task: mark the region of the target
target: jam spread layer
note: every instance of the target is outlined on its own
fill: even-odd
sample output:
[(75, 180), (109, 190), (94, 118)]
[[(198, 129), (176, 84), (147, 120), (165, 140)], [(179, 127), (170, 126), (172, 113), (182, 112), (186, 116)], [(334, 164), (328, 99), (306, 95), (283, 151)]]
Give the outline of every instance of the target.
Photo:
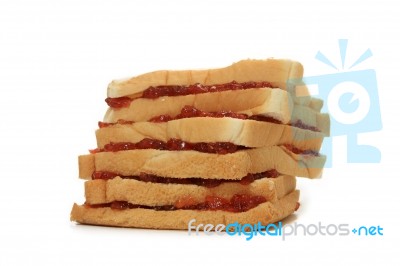
[[(232, 90), (241, 90), (255, 88), (270, 88), (273, 86), (268, 82), (246, 82), (240, 83), (233, 81), (232, 82), (223, 84), (208, 85), (196, 84), (183, 86), (181, 85), (174, 85), (152, 86), (143, 91), (141, 98), (155, 99), (160, 97), (167, 96), (180, 96), (213, 92), (218, 92)], [(108, 98), (105, 100), (108, 105), (113, 108), (119, 108), (128, 107), (133, 99), (126, 97), (120, 97), (118, 98)]]
[(179, 119), (197, 117), (202, 117), (221, 118), (226, 117), (239, 119), (246, 120), (246, 119), (267, 122), (282, 124), (279, 120), (267, 116), (257, 115), (249, 116), (245, 114), (236, 113), (229, 111), (208, 112), (202, 111), (192, 106), (187, 106), (182, 107), (181, 113), (174, 117), (167, 115), (163, 115), (154, 117), (149, 120), (149, 122), (166, 122)]
[(254, 181), (263, 178), (277, 178), (280, 174), (274, 169), (272, 169), (267, 171), (253, 174), (249, 173), (246, 176), (239, 180), (210, 179), (196, 178), (174, 178), (162, 177), (150, 174), (142, 173), (138, 176), (121, 176), (116, 173), (104, 171), (95, 171), (92, 175), (92, 180), (100, 179), (107, 180), (119, 176), (124, 179), (134, 179), (139, 181), (155, 183), (170, 184), (186, 184), (202, 186), (209, 188), (216, 187), (223, 183), (238, 183), (242, 185), (248, 185)]
[(105, 152), (114, 152), (127, 150), (146, 149), (168, 150), (171, 151), (185, 151), (192, 150), (205, 153), (224, 154), (233, 153), (239, 150), (247, 149), (245, 147), (236, 145), (232, 143), (225, 142), (207, 143), (191, 143), (176, 139), (171, 139), (167, 142), (146, 138), (136, 143), (127, 142), (111, 143), (105, 145), (104, 148), (100, 149), (91, 150), (90, 153)]
[[(104, 148), (98, 148), (88, 151), (92, 154), (103, 152), (114, 152), (130, 150), (145, 149), (152, 149), (174, 151), (196, 151), (204, 153), (209, 153), (223, 155), (236, 152), (237, 151), (248, 149), (246, 147), (227, 142), (205, 143), (191, 143), (176, 139), (171, 139), (167, 142), (146, 138), (137, 143), (125, 142), (111, 143), (104, 145)], [(284, 147), (288, 150), (296, 154), (318, 156), (320, 155), (317, 151), (309, 150), (303, 150), (296, 147), (290, 144), (285, 144)]]
[[(236, 113), (229, 111), (207, 112), (202, 111), (192, 106), (184, 106), (181, 111), (177, 116), (173, 117), (169, 115), (162, 115), (151, 118), (148, 122), (156, 122), (154, 123), (165, 122), (185, 118), (201, 117), (220, 118), (226, 117), (246, 120), (252, 120), (264, 122), (268, 122), (278, 124), (283, 124), (278, 120), (267, 116), (257, 115), (249, 116), (245, 114)], [(299, 128), (316, 132), (321, 132), (317, 127), (307, 125), (300, 120), (297, 121), (288, 125)], [(108, 127), (117, 124), (133, 124), (133, 121), (119, 120), (115, 123), (98, 122), (99, 129), (100, 128)]]
[(235, 194), (231, 199), (227, 199), (215, 196), (206, 196), (205, 201), (201, 203), (196, 203), (190, 196), (177, 201), (174, 205), (154, 206), (155, 207), (134, 204), (124, 201), (115, 201), (110, 203), (89, 205), (91, 204), (85, 204), (86, 207), (93, 208), (101, 208), (108, 207), (115, 210), (122, 210), (140, 208), (148, 209), (152, 209), (158, 211), (188, 210), (210, 211), (214, 211), (219, 210), (231, 212), (244, 212), (249, 210), (267, 201), (265, 197), (261, 196), (256, 196), (241, 194)]

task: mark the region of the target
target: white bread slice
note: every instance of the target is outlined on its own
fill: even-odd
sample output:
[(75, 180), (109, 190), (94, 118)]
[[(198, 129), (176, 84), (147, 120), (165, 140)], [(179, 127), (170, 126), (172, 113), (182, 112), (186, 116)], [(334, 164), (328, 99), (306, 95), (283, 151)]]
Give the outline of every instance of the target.
[(85, 191), (86, 203), (91, 204), (96, 204), (107, 203), (115, 201), (126, 201), (133, 204), (148, 206), (158, 206), (173, 205), (178, 201), (190, 197), (191, 201), (195, 204), (204, 202), (205, 197), (209, 195), (216, 196), (229, 199), (236, 194), (244, 194), (256, 196), (264, 196), (268, 201), (277, 200), (295, 189), (296, 183), (295, 177), (289, 176), (280, 176), (275, 178), (264, 178), (256, 180), (247, 185), (243, 185), (239, 183), (225, 182), (215, 187), (209, 188), (202, 186), (191, 184), (170, 184), (146, 182), (130, 179), (124, 179), (117, 177), (110, 180), (91, 180), (85, 182)]
[(261, 89), (251, 89), (231, 91), (214, 92), (170, 97), (167, 96), (154, 99), (141, 98), (133, 100), (129, 107), (121, 108), (109, 108), (104, 118), (104, 122), (115, 122), (120, 119), (137, 122), (142, 121), (147, 121), (154, 117), (162, 115), (169, 115), (173, 117), (179, 114), (184, 106), (189, 105), (206, 112), (229, 111), (251, 115), (263, 114), (268, 115), (284, 123), (289, 123), (293, 106), (292, 100), (289, 94), (285, 91), (278, 89), (263, 88)]
[(272, 169), (276, 169), (279, 173), (287, 175), (308, 177), (312, 178), (319, 177), (326, 159), (325, 156), (301, 155), (293, 153), (282, 146), (272, 146), (259, 148), (243, 150), (224, 155), (203, 153), (195, 151), (171, 151), (150, 149), (140, 150), (131, 150), (115, 152), (103, 152), (87, 155), (79, 156), (79, 176), (82, 178), (90, 178), (93, 171), (107, 171), (116, 173), (123, 176), (136, 176), (143, 172), (144, 173), (165, 177), (183, 178), (194, 177), (199, 177), (207, 179), (225, 179), (238, 180), (250, 173), (260, 173)]
[(219, 118), (197, 117), (174, 120), (163, 123), (139, 122), (132, 124), (116, 124), (108, 127), (97, 129), (96, 134), (97, 144), (98, 148), (102, 148), (107, 144), (113, 142), (129, 142), (136, 143), (146, 138), (154, 139), (166, 142), (170, 139), (174, 138), (193, 143), (204, 142), (208, 143), (217, 142), (227, 142), (248, 147), (260, 147), (287, 144), (292, 144), (299, 149), (319, 151), (323, 140), (324, 134), (291, 126), (251, 120), (245, 120), (230, 118)]
[(301, 64), (295, 61), (280, 59), (267, 59), (265, 60), (242, 60), (229, 66), (224, 68), (201, 70), (184, 70), (172, 71), (168, 70), (156, 71), (144, 74), (131, 78), (113, 81), (109, 84), (107, 93), (108, 97), (115, 98), (125, 96), (136, 97), (140, 97), (143, 91), (151, 86), (168, 85), (189, 85), (199, 83), (205, 85), (221, 84), (233, 81), (239, 82), (258, 81), (269, 81), (274, 87), (286, 90), (288, 80), (293, 79), (300, 79), (303, 75), (303, 68)]
[(189, 221), (195, 218), (196, 222), (192, 225), (204, 224), (214, 224), (212, 225), (222, 224), (226, 225), (232, 223), (238, 222), (240, 224), (255, 224), (259, 222), (264, 225), (279, 221), (288, 216), (296, 210), (299, 198), (299, 191), (295, 190), (281, 199), (276, 201), (263, 203), (256, 207), (244, 212), (237, 213), (222, 211), (205, 211), (189, 210), (159, 211), (141, 208), (122, 210), (114, 210), (110, 208), (90, 208), (74, 204), (71, 213), (70, 219), (79, 223), (84, 224), (102, 225), (124, 227), (148, 228), (159, 229), (176, 229), (187, 230)]
[[(129, 107), (123, 108), (109, 108), (106, 113), (104, 118), (104, 122), (116, 123), (119, 119), (136, 122), (147, 121), (153, 118), (162, 115), (167, 115), (174, 117), (178, 115), (184, 106), (192, 106), (202, 111), (209, 112), (230, 111), (251, 116), (254, 115), (262, 115), (271, 117), (280, 121), (284, 124), (291, 122), (295, 122), (300, 119), (308, 125), (318, 128), (324, 134), (329, 135), (329, 125), (330, 123), (328, 114), (322, 114), (308, 106), (298, 105), (293, 105), (291, 96), (285, 91), (277, 89), (272, 89), (265, 88), (261, 89), (254, 89), (218, 92), (190, 95), (171, 97), (162, 97), (155, 99), (148, 99), (140, 98), (132, 101)], [(309, 101), (310, 105), (316, 107), (311, 104), (319, 101)]]
[(291, 122), (295, 123), (296, 121), (301, 120), (304, 124), (312, 126), (318, 128), (322, 134), (323, 133), (326, 137), (330, 135), (330, 119), (328, 114), (326, 113), (320, 113), (314, 112), (311, 108), (300, 105), (295, 105), (294, 104), (291, 118)]

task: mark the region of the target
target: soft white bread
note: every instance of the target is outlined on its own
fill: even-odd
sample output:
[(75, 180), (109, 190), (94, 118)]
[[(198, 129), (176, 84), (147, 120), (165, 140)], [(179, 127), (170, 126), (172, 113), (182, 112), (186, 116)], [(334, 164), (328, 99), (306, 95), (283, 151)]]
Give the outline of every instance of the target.
[(262, 204), (245, 212), (236, 213), (223, 211), (203, 211), (189, 210), (159, 211), (140, 208), (134, 209), (118, 210), (114, 210), (110, 208), (90, 208), (74, 204), (70, 217), (71, 221), (75, 221), (84, 224), (102, 225), (124, 227), (148, 228), (159, 229), (178, 229), (187, 230), (189, 221), (195, 218), (196, 222), (192, 225), (203, 224), (214, 224), (212, 225), (222, 224), (226, 225), (232, 223), (238, 222), (240, 224), (254, 224), (260, 222), (265, 225), (279, 221), (288, 216), (296, 210), (300, 192), (296, 190), (276, 201), (262, 203)]
[(278, 59), (268, 59), (266, 60), (243, 60), (224, 68), (201, 70), (185, 70), (173, 71), (167, 70), (151, 72), (127, 79), (113, 81), (109, 84), (107, 93), (109, 97), (113, 98), (125, 96), (129, 96), (133, 98), (140, 97), (143, 91), (151, 86), (168, 85), (189, 85), (199, 83), (205, 85), (221, 84), (233, 81), (239, 82), (256, 81), (269, 81), (274, 87), (286, 90), (288, 80), (301, 78), (303, 74), (303, 68), (301, 64), (295, 61)]
[(260, 147), (287, 144), (291, 144), (300, 149), (319, 151), (323, 140), (324, 134), (291, 126), (280, 124), (250, 120), (245, 120), (230, 118), (218, 118), (198, 117), (173, 120), (163, 123), (139, 122), (132, 124), (116, 124), (108, 127), (97, 129), (96, 135), (98, 149), (109, 143), (126, 142), (136, 143), (146, 138), (154, 139), (166, 142), (170, 139), (179, 139), (183, 141), (194, 143), (204, 142), (208, 143), (217, 142), (229, 142), (238, 145), (249, 147)]
[(206, 112), (229, 111), (251, 115), (264, 114), (272, 117), (287, 124), (290, 120), (293, 103), (290, 94), (283, 90), (266, 88), (261, 89), (249, 89), (243, 90), (215, 92), (169, 97), (167, 96), (154, 99), (141, 98), (133, 100), (129, 107), (121, 108), (109, 108), (104, 118), (104, 122), (115, 122), (121, 119), (129, 121), (147, 121), (154, 117), (162, 115), (169, 115), (173, 117), (179, 114), (184, 106), (189, 105)]
[(308, 177), (312, 178), (319, 177), (326, 159), (325, 156), (301, 155), (292, 153), (283, 146), (272, 146), (259, 148), (243, 150), (224, 155), (204, 153), (195, 151), (171, 151), (150, 149), (140, 150), (131, 150), (115, 152), (103, 152), (87, 155), (79, 156), (79, 176), (82, 178), (90, 178), (94, 171), (107, 171), (116, 173), (122, 176), (136, 176), (145, 173), (165, 177), (183, 178), (194, 177), (199, 177), (207, 179), (228, 179), (235, 180), (240, 179), (250, 173), (260, 173), (272, 169), (276, 169), (279, 173), (287, 175)]
[(148, 206), (158, 206), (173, 205), (180, 200), (189, 198), (193, 204), (202, 203), (207, 196), (211, 195), (229, 199), (236, 194), (245, 194), (255, 196), (264, 196), (268, 201), (277, 200), (295, 189), (296, 183), (295, 177), (289, 176), (280, 176), (275, 178), (264, 178), (256, 180), (247, 185), (243, 185), (236, 182), (225, 182), (215, 187), (209, 188), (202, 186), (191, 184), (170, 184), (146, 182), (130, 179), (124, 179), (117, 177), (110, 180), (93, 180), (85, 182), (85, 191), (86, 203), (91, 204), (96, 204), (107, 203), (115, 201), (126, 201), (133, 204)]
[[(327, 114), (322, 114), (318, 111), (308, 106), (298, 105), (293, 105), (291, 96), (285, 91), (277, 89), (254, 89), (218, 92), (190, 95), (171, 97), (162, 97), (155, 99), (150, 99), (140, 98), (132, 101), (129, 107), (123, 108), (109, 108), (104, 117), (104, 122), (109, 122), (113, 123), (119, 120), (133, 121), (137, 122), (146, 121), (161, 115), (167, 115), (174, 117), (178, 115), (184, 106), (192, 106), (202, 111), (208, 112), (229, 111), (249, 115), (262, 115), (274, 118), (285, 124), (301, 120), (308, 125), (318, 128), (324, 134), (329, 135), (329, 118)], [(309, 101), (311, 107), (320, 107), (312, 105), (315, 101)]]

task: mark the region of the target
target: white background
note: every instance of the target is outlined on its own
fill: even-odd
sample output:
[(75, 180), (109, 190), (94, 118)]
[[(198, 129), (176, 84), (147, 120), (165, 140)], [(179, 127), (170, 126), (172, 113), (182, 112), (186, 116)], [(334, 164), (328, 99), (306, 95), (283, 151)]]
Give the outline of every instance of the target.
[[(229, 265), (255, 264), (338, 265), (399, 265), (400, 259), (395, 253), (399, 246), (398, 213), (399, 209), (398, 142), (398, 66), (399, 56), (398, 11), (391, 1), (123, 1), (0, 1), (0, 176), (0, 265), (69, 265), (73, 263), (92, 265), (146, 265), (159, 264), (190, 265), (220, 264)], [(376, 69), (383, 125), (383, 131), (359, 136), (362, 141), (378, 147), (382, 153), (381, 164), (346, 164), (346, 138), (335, 138), (334, 167), (326, 170), (321, 180), (299, 180), (302, 207), (292, 219), (300, 223), (347, 223), (353, 226), (381, 226), (385, 236), (354, 237), (323, 237), (297, 236), (283, 241), (277, 238), (257, 237), (247, 242), (242, 237), (188, 236), (186, 232), (107, 228), (75, 225), (68, 220), (73, 201), (83, 203), (83, 182), (77, 178), (77, 156), (95, 146), (94, 130), (105, 111), (106, 86), (112, 79), (135, 75), (154, 70), (222, 67), (244, 58), (284, 57), (303, 62), (306, 75), (337, 73), (313, 58), (319, 49), (336, 64), (341, 65), (337, 41), (340, 37), (349, 39), (348, 62), (352, 62), (369, 47), (375, 55), (355, 69)]]

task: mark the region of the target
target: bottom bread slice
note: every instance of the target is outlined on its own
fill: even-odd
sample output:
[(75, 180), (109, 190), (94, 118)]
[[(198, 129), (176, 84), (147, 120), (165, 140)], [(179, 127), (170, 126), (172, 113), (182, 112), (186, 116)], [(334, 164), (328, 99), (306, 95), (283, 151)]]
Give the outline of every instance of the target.
[(288, 216), (298, 208), (299, 190), (295, 190), (276, 201), (262, 203), (256, 207), (244, 212), (237, 213), (224, 211), (214, 211), (184, 210), (164, 211), (140, 208), (121, 210), (115, 210), (108, 207), (102, 208), (91, 208), (84, 205), (80, 205), (74, 204), (71, 214), (71, 221), (75, 221), (84, 224), (102, 225), (111, 226), (162, 229), (188, 229), (188, 223), (194, 219), (196, 221), (191, 225), (204, 224), (211, 224), (215, 226), (221, 223), (225, 225), (237, 222), (240, 224), (244, 224), (248, 223), (253, 224), (260, 222), (261, 224), (265, 225), (279, 221)]
[(99, 204), (117, 201), (126, 201), (133, 204), (148, 206), (153, 206), (174, 205), (179, 199), (190, 197), (193, 203), (202, 203), (207, 195), (211, 195), (229, 199), (236, 194), (244, 194), (264, 197), (269, 201), (279, 199), (295, 189), (296, 185), (296, 177), (282, 175), (275, 178), (264, 178), (256, 180), (247, 185), (243, 185), (239, 183), (225, 182), (215, 187), (208, 188), (208, 187), (191, 184), (169, 184), (146, 182), (130, 179), (123, 179), (119, 177), (109, 180), (91, 180), (85, 182), (85, 195), (87, 204)]

